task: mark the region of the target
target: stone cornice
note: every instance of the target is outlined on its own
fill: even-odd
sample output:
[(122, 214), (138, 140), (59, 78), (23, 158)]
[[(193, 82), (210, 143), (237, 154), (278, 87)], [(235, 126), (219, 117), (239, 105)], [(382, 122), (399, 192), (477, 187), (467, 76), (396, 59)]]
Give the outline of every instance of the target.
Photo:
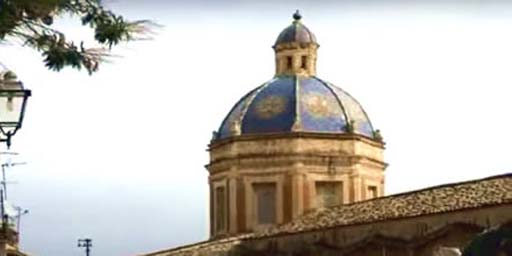
[(331, 165), (334, 167), (348, 167), (356, 164), (360, 164), (383, 169), (387, 167), (389, 164), (364, 156), (355, 155), (357, 156), (322, 156), (298, 154), (274, 154), (270, 157), (265, 154), (253, 154), (247, 155), (220, 159), (205, 166), (209, 170), (214, 174), (220, 170), (229, 170), (231, 166), (248, 167), (258, 166), (258, 168), (272, 167), (293, 166), (298, 162), (300, 162), (305, 165), (325, 167)]
[(364, 142), (376, 147), (384, 149), (385, 147), (385, 143), (369, 138), (365, 136), (353, 133), (325, 133), (303, 132), (294, 132), (292, 133), (274, 133), (262, 134), (245, 134), (237, 136), (234, 136), (214, 141), (208, 145), (208, 150), (211, 150), (233, 142), (240, 141), (256, 141), (263, 140), (280, 139), (301, 138), (324, 139), (349, 140), (355, 140)]

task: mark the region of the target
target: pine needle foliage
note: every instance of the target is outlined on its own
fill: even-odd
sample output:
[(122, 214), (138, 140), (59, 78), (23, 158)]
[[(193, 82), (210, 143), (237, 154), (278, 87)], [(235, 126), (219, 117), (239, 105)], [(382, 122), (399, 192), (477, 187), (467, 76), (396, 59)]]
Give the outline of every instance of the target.
[[(147, 20), (129, 21), (117, 14), (105, 8), (100, 0), (0, 0), (0, 42), (9, 41), (15, 39), (20, 39), (24, 46), (34, 48), (42, 54), (44, 64), (49, 70), (59, 71), (66, 67), (70, 67), (80, 70), (84, 67), (90, 75), (98, 70), (99, 66), (109, 55), (110, 49), (121, 42), (145, 39), (149, 39), (151, 28), (155, 24)], [(72, 17), (80, 18), (82, 25), (90, 27), (94, 32), (94, 38), (100, 47), (85, 47), (83, 41), (77, 43), (66, 38), (65, 34), (53, 28), (54, 18), (70, 13)]]

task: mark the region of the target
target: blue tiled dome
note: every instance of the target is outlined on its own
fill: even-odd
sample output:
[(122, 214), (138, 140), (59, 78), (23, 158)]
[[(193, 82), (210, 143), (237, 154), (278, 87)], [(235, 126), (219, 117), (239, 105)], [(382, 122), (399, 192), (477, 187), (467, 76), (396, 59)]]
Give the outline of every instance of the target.
[(296, 132), (339, 133), (351, 132), (369, 137), (374, 138), (373, 128), (368, 117), (358, 102), (346, 92), (331, 84), (316, 77), (286, 76), (278, 76), (253, 90), (239, 100), (223, 121), (215, 139), (221, 139), (233, 136), (249, 134), (287, 133)]

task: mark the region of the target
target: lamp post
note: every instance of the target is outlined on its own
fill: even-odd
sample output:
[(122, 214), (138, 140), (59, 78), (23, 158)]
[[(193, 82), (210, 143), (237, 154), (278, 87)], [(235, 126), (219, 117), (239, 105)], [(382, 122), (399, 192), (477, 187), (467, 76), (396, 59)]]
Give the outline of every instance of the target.
[[(10, 71), (0, 72), (0, 142), (5, 142), (8, 148), (11, 146), (11, 139), (22, 126), (27, 99), (31, 96), (31, 91), (24, 88), (22, 83), (18, 81), (16, 75)], [(5, 212), (4, 199), (4, 195), (3, 191), (0, 191), (1, 217), (2, 223), (1, 227), (0, 250), (0, 256), (6, 256), (6, 246), (8, 242), (12, 240), (11, 233), (7, 222), (9, 218)]]

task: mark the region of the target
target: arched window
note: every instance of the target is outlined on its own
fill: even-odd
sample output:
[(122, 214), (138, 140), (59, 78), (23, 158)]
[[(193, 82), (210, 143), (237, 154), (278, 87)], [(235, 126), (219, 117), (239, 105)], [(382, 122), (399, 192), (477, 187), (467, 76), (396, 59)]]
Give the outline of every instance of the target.
[(293, 68), (293, 61), (291, 56), (287, 56), (287, 70), (292, 70)]
[(308, 59), (307, 56), (302, 56), (301, 59), (301, 68), (303, 69), (307, 69), (307, 63)]

